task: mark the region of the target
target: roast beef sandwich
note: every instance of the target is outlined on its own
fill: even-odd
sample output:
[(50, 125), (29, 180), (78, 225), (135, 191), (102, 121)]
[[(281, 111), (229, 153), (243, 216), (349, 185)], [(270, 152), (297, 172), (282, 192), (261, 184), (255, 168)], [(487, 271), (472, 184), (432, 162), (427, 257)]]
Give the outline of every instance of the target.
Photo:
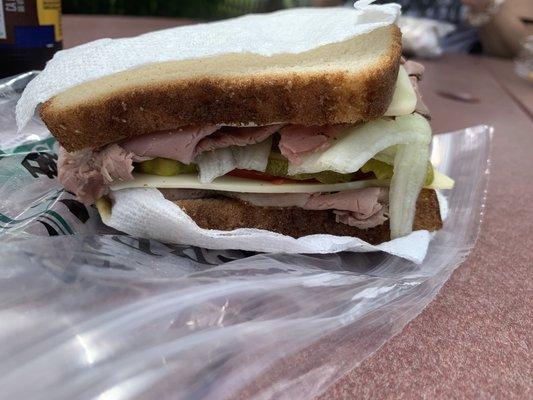
[(443, 225), (435, 189), (451, 188), (452, 181), (434, 170), (429, 160), (431, 136), (428, 113), (417, 93), (416, 85), (423, 69), (420, 65), (401, 60), (401, 32), (392, 24), (341, 42), (303, 52), (264, 56), (248, 53), (235, 53), (186, 60), (150, 63), (76, 85), (50, 98), (40, 109), (41, 118), (59, 142), (58, 174), (62, 184), (86, 205), (95, 203), (101, 212), (113, 212), (113, 192), (130, 188), (157, 188), (196, 222), (201, 228), (223, 230), (242, 228), (259, 228), (298, 238), (317, 233), (357, 237), (373, 244), (404, 236), (415, 230), (436, 231)]

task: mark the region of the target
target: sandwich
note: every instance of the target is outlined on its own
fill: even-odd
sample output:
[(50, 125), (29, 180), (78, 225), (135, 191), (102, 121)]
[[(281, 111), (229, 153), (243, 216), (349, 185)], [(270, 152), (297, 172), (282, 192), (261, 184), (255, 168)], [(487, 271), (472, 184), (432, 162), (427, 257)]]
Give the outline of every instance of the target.
[(51, 97), (40, 107), (40, 116), (59, 143), (58, 174), (60, 182), (84, 204), (95, 204), (100, 212), (113, 213), (113, 193), (132, 188), (155, 188), (192, 218), (200, 228), (228, 231), (241, 228), (258, 228), (294, 237), (318, 234), (357, 237), (373, 245), (407, 235), (414, 230), (438, 231), (442, 225), (436, 189), (450, 189), (454, 181), (434, 170), (430, 162), (431, 131), (428, 112), (416, 88), (424, 67), (401, 58), (401, 34), (396, 25), (390, 24), (344, 41), (298, 53), (286, 53), (267, 56), (248, 53), (233, 53), (193, 59), (146, 64), (75, 85)]

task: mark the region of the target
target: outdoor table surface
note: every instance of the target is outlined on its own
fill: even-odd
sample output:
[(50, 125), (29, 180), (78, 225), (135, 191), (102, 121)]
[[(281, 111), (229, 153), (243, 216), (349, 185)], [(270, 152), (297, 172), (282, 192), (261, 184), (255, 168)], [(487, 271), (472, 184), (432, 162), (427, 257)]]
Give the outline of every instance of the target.
[(483, 63), (493, 75), (496, 80), (500, 83), (502, 87), (514, 100), (518, 102), (527, 114), (533, 119), (533, 83), (529, 83), (514, 73), (514, 63), (504, 59), (492, 58), (485, 58)]
[[(483, 222), (477, 243), (467, 260), (457, 269), (432, 303), (399, 334), (390, 340), (373, 355), (330, 387), (319, 399), (433, 398), (531, 398), (533, 394), (532, 376), (533, 320), (533, 202), (533, 87), (514, 75), (512, 61), (450, 53), (437, 60), (423, 60), (426, 67), (421, 89), (426, 103), (432, 112), (432, 126), (435, 133), (448, 132), (479, 124), (493, 125), (494, 129), (489, 186)], [(66, 48), (100, 38), (132, 36), (153, 30), (191, 23), (191, 20), (148, 17), (122, 17), (63, 15), (64, 44)], [(466, 102), (444, 97), (440, 93), (465, 96), (475, 101)]]

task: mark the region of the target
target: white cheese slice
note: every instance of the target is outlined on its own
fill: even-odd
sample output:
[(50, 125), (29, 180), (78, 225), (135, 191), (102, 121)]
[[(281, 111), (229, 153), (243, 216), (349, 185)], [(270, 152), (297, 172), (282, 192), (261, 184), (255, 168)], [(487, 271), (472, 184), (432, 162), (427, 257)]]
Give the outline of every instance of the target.
[(445, 190), (454, 188), (454, 183), (455, 183), (453, 179), (446, 175), (434, 169), (433, 171), (434, 173), (434, 177), (433, 181), (429, 186), (425, 186), (426, 188), (439, 189)]
[(288, 183), (278, 184), (264, 181), (228, 176), (222, 176), (209, 183), (201, 183), (196, 174), (184, 174), (167, 177), (143, 174), (134, 174), (135, 179), (130, 181), (121, 182), (111, 186), (111, 190), (118, 190), (126, 188), (141, 187), (166, 188), (179, 188), (211, 190), (235, 192), (250, 193), (305, 193), (337, 191), (375, 186), (388, 186), (388, 181), (371, 180), (332, 184), (312, 183)]
[(404, 67), (400, 66), (397, 80), (392, 100), (384, 116), (399, 116), (411, 114), (415, 111), (417, 101), (417, 97), (408, 75)]
[[(167, 177), (144, 174), (134, 174), (134, 180), (117, 183), (111, 186), (112, 190), (141, 187), (196, 189), (234, 192), (249, 193), (301, 193), (332, 192), (369, 187), (384, 186), (389, 186), (390, 181), (374, 179), (332, 184), (314, 183), (305, 183), (307, 182), (296, 183), (292, 182), (279, 184), (263, 181), (227, 176), (222, 176), (209, 183), (203, 183), (199, 181), (197, 174), (184, 174)], [(452, 189), (454, 181), (445, 175), (434, 170), (434, 182), (425, 188), (440, 189)]]

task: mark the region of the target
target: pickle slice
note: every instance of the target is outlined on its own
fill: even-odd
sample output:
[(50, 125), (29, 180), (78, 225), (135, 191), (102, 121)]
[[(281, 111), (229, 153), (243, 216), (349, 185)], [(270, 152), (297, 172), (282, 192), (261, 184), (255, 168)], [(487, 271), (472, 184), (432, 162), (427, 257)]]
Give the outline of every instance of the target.
[(270, 153), (268, 163), (266, 168), (265, 173), (269, 175), (283, 177), (287, 176), (288, 166), (288, 161), (285, 157), (278, 153)]
[(307, 173), (309, 174), (304, 173), (293, 175), (288, 178), (299, 180), (315, 179), (320, 182), (326, 184), (342, 183), (352, 181), (354, 174), (350, 173), (344, 174), (332, 171), (325, 171), (317, 173)]
[[(272, 176), (285, 177), (296, 180), (304, 180), (315, 179), (322, 183), (328, 184), (348, 182), (353, 179), (355, 173), (350, 173), (344, 174), (332, 171), (326, 171), (315, 173), (302, 173), (291, 176), (287, 175), (288, 167), (288, 160), (279, 153), (271, 153), (265, 173)], [(178, 161), (165, 158), (154, 158), (154, 159), (141, 162), (136, 164), (135, 168), (137, 172), (162, 176), (170, 176), (189, 173), (196, 173), (198, 170), (195, 164), (185, 164)], [(379, 180), (391, 179), (393, 172), (393, 166), (381, 161), (375, 159), (371, 159), (365, 163), (361, 169), (362, 172), (367, 173), (372, 172)], [(434, 180), (433, 166), (428, 161), (426, 179), (424, 185), (429, 186)]]
[(187, 165), (178, 161), (165, 158), (154, 158), (154, 159), (146, 161), (141, 162), (136, 165), (136, 169), (141, 173), (157, 175), (162, 176), (170, 176), (188, 173), (193, 173), (197, 172), (197, 168), (195, 164), (191, 164)]
[[(391, 179), (394, 171), (393, 166), (381, 161), (375, 159), (371, 159), (365, 163), (361, 169), (362, 172), (367, 173), (371, 172), (375, 175), (377, 179), (383, 180), (387, 179)], [(434, 179), (434, 175), (433, 166), (429, 160), (427, 163), (427, 169), (426, 178), (424, 184), (426, 186), (430, 186)]]
[(429, 160), (427, 164), (427, 169), (426, 178), (424, 184), (424, 186), (428, 186), (432, 184), (434, 179), (434, 170), (433, 166)]
[(361, 168), (362, 173), (366, 173), (373, 172), (377, 179), (383, 180), (392, 178), (393, 172), (393, 166), (381, 161), (372, 158), (365, 163)]

